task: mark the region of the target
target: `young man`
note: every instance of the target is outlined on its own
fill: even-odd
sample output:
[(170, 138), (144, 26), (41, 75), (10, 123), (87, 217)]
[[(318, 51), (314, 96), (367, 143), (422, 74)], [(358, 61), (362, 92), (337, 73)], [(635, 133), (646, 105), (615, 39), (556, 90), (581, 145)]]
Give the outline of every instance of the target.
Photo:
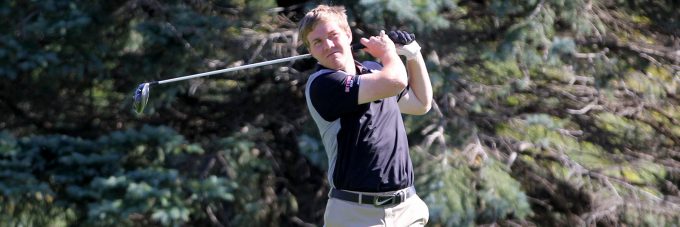
[[(352, 37), (344, 7), (320, 5), (306, 14), (299, 24), (299, 32), (304, 43), (318, 63), (316, 72), (309, 77), (306, 88), (306, 97), (309, 110), (320, 131), (329, 160), (328, 178), (331, 188), (324, 218), (326, 226), (418, 226), (427, 223), (429, 214), (427, 206), (416, 194), (413, 184), (413, 169), (401, 113), (422, 115), (430, 110), (432, 99), (432, 88), (420, 49), (413, 36), (401, 31), (389, 33), (408, 45), (396, 45), (382, 30), (379, 36), (360, 39), (365, 51), (383, 63), (369, 62), (359, 63), (354, 60), (351, 48)], [(406, 68), (397, 54), (406, 56), (407, 61)]]

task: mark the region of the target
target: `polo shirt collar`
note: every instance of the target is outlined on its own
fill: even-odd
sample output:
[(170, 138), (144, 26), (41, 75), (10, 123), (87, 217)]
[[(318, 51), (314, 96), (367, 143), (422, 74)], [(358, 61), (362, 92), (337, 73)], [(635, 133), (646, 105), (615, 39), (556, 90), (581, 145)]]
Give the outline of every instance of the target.
[[(357, 71), (360, 74), (364, 74), (372, 72), (362, 64), (359, 62), (355, 60), (355, 67)], [(329, 69), (317, 63), (315, 69), (315, 71), (323, 70), (324, 69)]]

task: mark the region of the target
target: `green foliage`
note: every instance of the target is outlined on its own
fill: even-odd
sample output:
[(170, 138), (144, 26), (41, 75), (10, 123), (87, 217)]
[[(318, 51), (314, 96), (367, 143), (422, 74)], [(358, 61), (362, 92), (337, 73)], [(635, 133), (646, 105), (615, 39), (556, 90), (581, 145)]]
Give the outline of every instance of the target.
[(614, 145), (622, 145), (634, 147), (644, 144), (644, 141), (651, 140), (653, 129), (648, 125), (608, 113), (597, 114), (595, 124), (605, 132), (610, 134), (608, 141)]
[(263, 132), (258, 129), (251, 126), (246, 126), (242, 131), (219, 141), (217, 146), (225, 148), (220, 150), (218, 155), (224, 157), (226, 172), (233, 181), (237, 183), (239, 187), (235, 193), (239, 195), (235, 198), (233, 203), (234, 215), (228, 222), (231, 225), (240, 225), (247, 223), (258, 226), (271, 225), (279, 225), (278, 215), (288, 212), (291, 208), (295, 212), (297, 201), (291, 196), (281, 195), (282, 199), (278, 199), (274, 171), (279, 168), (277, 163), (272, 160), (270, 154), (265, 153), (256, 147), (253, 141), (257, 141)]
[(66, 224), (78, 222), (90, 225), (131, 225), (142, 222), (166, 225), (180, 225), (189, 221), (191, 216), (200, 217), (204, 207), (234, 200), (233, 192), (237, 186), (234, 182), (221, 177), (211, 176), (204, 179), (198, 179), (188, 173), (180, 174), (176, 168), (184, 159), (202, 152), (201, 148), (186, 142), (184, 138), (169, 128), (146, 126), (139, 130), (118, 131), (94, 140), (86, 140), (64, 136), (39, 136), (22, 138), (17, 141), (10, 136), (3, 136), (1, 144), (6, 145), (0, 160), (4, 173), (0, 174), (2, 193), (2, 220), (13, 220), (12, 217), (23, 217), (33, 212), (41, 213), (40, 219), (26, 218), (14, 219), (17, 225), (41, 225), (62, 223)]
[(421, 33), (425, 33), (449, 27), (450, 22), (439, 13), (456, 7), (455, 1), (447, 0), (426, 1), (418, 0), (398, 0), (394, 1), (378, 0), (361, 0), (357, 3), (361, 6), (360, 19), (373, 22), (366, 25), (377, 31), (378, 30), (396, 26), (408, 25), (409, 30)]
[[(435, 169), (438, 172), (430, 172), (434, 175), (438, 176), (438, 179), (433, 179), (429, 182), (424, 190), (418, 190), (421, 196), (428, 206), (430, 214), (430, 219), (435, 223), (439, 222), (451, 226), (468, 226), (473, 225), (475, 216), (475, 194), (472, 178), (472, 173), (464, 168), (454, 168), (447, 166), (441, 166)], [(425, 179), (428, 175), (418, 176)]]
[(522, 189), (521, 184), (509, 175), (498, 162), (491, 160), (489, 164), (480, 170), (480, 178), (482, 182), (480, 182), (481, 190), (475, 194), (480, 197), (480, 201), (478, 207), (482, 209), (478, 218), (481, 222), (496, 222), (505, 218), (518, 219), (524, 219), (532, 213), (527, 197)]
[[(663, 165), (645, 160), (622, 161), (621, 152), (609, 152), (603, 148), (587, 141), (580, 141), (564, 132), (580, 130), (573, 127), (568, 119), (561, 119), (544, 115), (529, 115), (521, 119), (515, 119), (500, 127), (498, 134), (520, 144), (519, 151), (523, 154), (522, 161), (548, 169), (548, 173), (543, 173), (564, 181), (579, 185), (585, 182), (594, 193), (604, 198), (609, 197), (641, 197), (655, 201), (664, 194), (658, 189), (650, 186), (664, 184), (667, 170)], [(653, 132), (651, 128), (626, 119), (607, 113), (597, 115), (599, 120), (596, 124), (610, 135), (608, 141), (614, 145), (625, 147), (635, 147), (645, 143)], [(652, 220), (658, 220), (662, 223), (678, 218), (674, 216), (652, 210), (634, 214), (653, 218), (642, 222), (652, 225), (659, 222), (646, 222)], [(591, 178), (580, 175), (580, 173), (597, 172), (592, 176), (598, 180), (593, 182)], [(623, 218), (628, 223), (639, 225), (639, 220)], [(624, 208), (621, 215), (630, 214), (631, 210)], [(539, 157), (547, 157), (545, 160)]]
[(522, 190), (522, 186), (495, 160), (487, 160), (480, 169), (469, 168), (462, 160), (464, 156), (454, 154), (451, 158), (456, 161), (450, 164), (438, 164), (430, 163), (430, 168), (427, 174), (421, 174), (418, 178), (425, 178), (425, 186), (421, 186), (420, 194), (429, 206), (431, 223), (441, 223), (447, 226), (472, 226), (476, 223), (491, 223), (506, 219), (525, 219), (532, 213), (527, 197)]

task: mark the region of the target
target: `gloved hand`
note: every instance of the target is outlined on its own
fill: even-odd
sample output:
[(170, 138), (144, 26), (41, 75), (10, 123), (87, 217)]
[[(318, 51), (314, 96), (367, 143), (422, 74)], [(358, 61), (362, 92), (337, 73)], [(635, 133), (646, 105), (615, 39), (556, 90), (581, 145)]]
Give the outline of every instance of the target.
[(396, 49), (398, 54), (406, 57), (407, 60), (411, 60), (417, 57), (419, 53), (421, 48), (415, 40), (415, 35), (404, 31), (396, 30), (398, 31), (390, 31), (388, 35), (392, 41), (393, 40), (396, 45)]

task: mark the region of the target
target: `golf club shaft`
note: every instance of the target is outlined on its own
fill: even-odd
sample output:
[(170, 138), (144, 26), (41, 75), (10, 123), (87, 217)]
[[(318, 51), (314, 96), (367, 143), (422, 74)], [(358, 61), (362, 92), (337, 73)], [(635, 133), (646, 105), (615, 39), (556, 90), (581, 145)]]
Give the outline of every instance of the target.
[[(269, 65), (286, 62), (294, 61), (311, 57), (311, 54), (303, 54), (305, 55), (300, 55), (267, 61), (261, 62), (240, 66), (218, 70), (196, 74), (185, 76), (169, 79), (158, 81), (150, 82), (147, 84), (152, 85), (163, 84), (192, 79), (211, 75), (235, 71), (252, 68)], [(356, 43), (351, 46), (352, 51), (357, 51), (366, 47), (360, 43)]]
[(150, 82), (151, 85), (168, 83), (197, 78), (216, 74), (248, 69), (263, 66), (292, 61), (303, 59), (311, 57), (311, 54), (300, 55), (272, 60), (245, 65), (234, 67), (218, 70), (196, 74), (180, 77), (153, 82)]

